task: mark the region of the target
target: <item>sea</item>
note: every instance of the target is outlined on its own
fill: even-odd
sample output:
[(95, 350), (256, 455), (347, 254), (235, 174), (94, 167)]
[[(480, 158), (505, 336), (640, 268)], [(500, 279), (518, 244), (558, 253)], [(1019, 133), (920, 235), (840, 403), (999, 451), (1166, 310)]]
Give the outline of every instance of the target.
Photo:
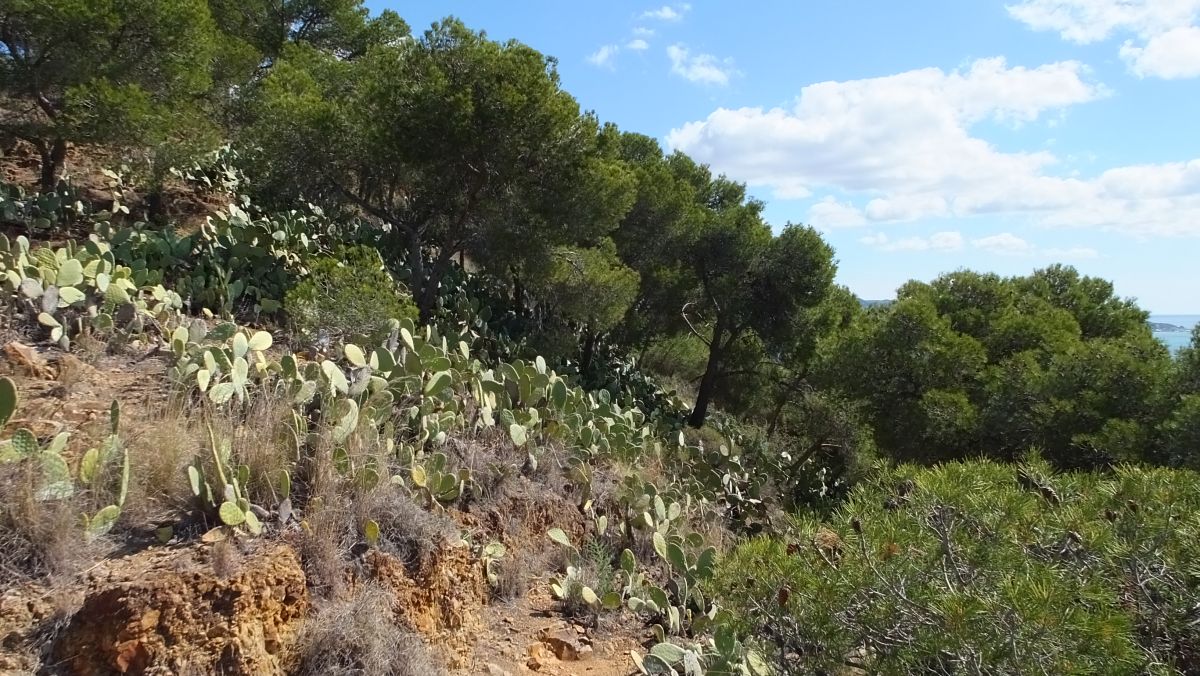
[(1191, 330), (1200, 323), (1200, 315), (1150, 315), (1150, 322), (1168, 324), (1186, 328), (1186, 331), (1155, 331), (1154, 336), (1166, 344), (1173, 353), (1189, 345), (1191, 338)]

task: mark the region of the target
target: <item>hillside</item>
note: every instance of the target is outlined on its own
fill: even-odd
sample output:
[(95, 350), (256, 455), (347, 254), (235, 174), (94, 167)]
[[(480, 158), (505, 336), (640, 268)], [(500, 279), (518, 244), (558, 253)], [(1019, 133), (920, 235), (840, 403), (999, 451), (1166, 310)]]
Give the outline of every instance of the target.
[(448, 19), (416, 35), (395, 12), (370, 13), (359, 1), (227, 4), (202, 0), (18, 3), (0, 8), (0, 111), (0, 481), (0, 671), (40, 673), (727, 675), (967, 673), (1200, 674), (1200, 334), (1174, 356), (1152, 336), (1146, 312), (1106, 281), (1055, 263), (1018, 277), (963, 270), (903, 284), (892, 301), (863, 301), (834, 283), (838, 258), (817, 228), (769, 222), (745, 184), (584, 111), (560, 83), (555, 59)]

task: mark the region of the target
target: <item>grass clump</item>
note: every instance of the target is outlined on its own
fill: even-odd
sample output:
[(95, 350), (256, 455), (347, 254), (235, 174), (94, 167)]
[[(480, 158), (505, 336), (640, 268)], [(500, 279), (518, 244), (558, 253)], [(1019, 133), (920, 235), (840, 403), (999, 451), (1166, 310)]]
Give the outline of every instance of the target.
[(366, 585), (346, 599), (327, 602), (316, 611), (302, 629), (297, 640), (300, 663), (295, 673), (301, 676), (432, 676), (444, 672), (433, 661), (426, 646), (417, 635), (394, 621), (394, 599), (386, 590)]

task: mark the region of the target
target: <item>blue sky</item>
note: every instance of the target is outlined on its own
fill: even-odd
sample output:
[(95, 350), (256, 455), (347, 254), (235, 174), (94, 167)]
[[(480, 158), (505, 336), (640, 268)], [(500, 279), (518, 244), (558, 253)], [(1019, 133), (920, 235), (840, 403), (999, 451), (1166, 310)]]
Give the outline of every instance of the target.
[(469, 0), (415, 3), (369, 0), (372, 9), (395, 8), (418, 32), (450, 14), (497, 39), (515, 38), (557, 58), (564, 87), (604, 120), (658, 138), (665, 148), (681, 150), (750, 186), (751, 193), (767, 202), (772, 224), (809, 223), (821, 229), (838, 254), (840, 281), (864, 298), (889, 298), (899, 284), (963, 267), (1018, 275), (1057, 261), (1114, 281), (1117, 291), (1156, 313), (1200, 313), (1200, 0), (944, 0), (805, 2), (578, 2)]

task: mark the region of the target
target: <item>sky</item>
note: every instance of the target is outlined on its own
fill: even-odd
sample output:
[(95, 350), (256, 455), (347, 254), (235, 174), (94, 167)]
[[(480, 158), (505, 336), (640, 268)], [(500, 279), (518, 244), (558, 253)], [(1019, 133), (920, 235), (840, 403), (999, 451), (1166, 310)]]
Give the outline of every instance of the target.
[(418, 33), (450, 14), (500, 40), (517, 39), (557, 59), (563, 87), (604, 121), (659, 139), (665, 150), (679, 150), (740, 182), (767, 205), (765, 215), (774, 227), (803, 222), (819, 229), (837, 253), (839, 281), (862, 298), (887, 299), (908, 279), (928, 280), (961, 267), (1016, 276), (1058, 262), (1113, 281), (1117, 292), (1157, 314), (1200, 312), (1200, 0), (874, 0), (789, 0), (658, 2), (565, 2), (561, 0), (454, 0), (414, 3), (368, 0), (371, 9), (394, 8)]

